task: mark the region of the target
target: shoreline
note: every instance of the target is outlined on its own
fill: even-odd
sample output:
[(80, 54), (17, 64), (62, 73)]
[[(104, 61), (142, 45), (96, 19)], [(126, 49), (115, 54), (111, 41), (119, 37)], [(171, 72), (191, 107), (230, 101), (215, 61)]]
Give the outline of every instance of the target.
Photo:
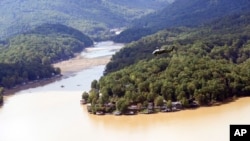
[(46, 84), (52, 83), (56, 81), (61, 79), (63, 75), (59, 75), (49, 78), (35, 81), (27, 82), (29, 83), (24, 85), (20, 84), (15, 86), (14, 88), (8, 89), (5, 88), (4, 91), (3, 96), (8, 96), (13, 95), (18, 92), (24, 90), (30, 89), (31, 88), (35, 88), (41, 86), (48, 85)]
[[(90, 115), (98, 116), (102, 115), (107, 116), (130, 116), (147, 115), (163, 114), (170, 113), (177, 113), (185, 111), (191, 111), (200, 109), (205, 108), (211, 108), (224, 106), (232, 103), (235, 102), (240, 99), (246, 98), (250, 98), (249, 96), (243, 96), (239, 97), (231, 97), (225, 100), (226, 101), (210, 103), (209, 105), (205, 105), (194, 107), (178, 109), (179, 110), (173, 111), (173, 110), (165, 112), (157, 109), (154, 109), (153, 112), (149, 113), (146, 113), (140, 110), (134, 110), (137, 111), (130, 114), (129, 113), (129, 112), (122, 113), (116, 114), (117, 111), (114, 111), (110, 113), (108, 113), (101, 111), (102, 112), (98, 111), (96, 113), (90, 112), (88, 106), (89, 103), (83, 104), (82, 105)], [(127, 109), (127, 111), (135, 111), (133, 110), (131, 110)], [(144, 110), (146, 110), (145, 108)]]
[(68, 60), (65, 60), (51, 65), (54, 67), (57, 67), (61, 69), (61, 75), (57, 75), (57, 76), (46, 79), (39, 80), (30, 82), (25, 85), (17, 85), (16, 87), (9, 89), (5, 89), (3, 95), (4, 97), (7, 96), (13, 95), (18, 92), (24, 90), (30, 89), (31, 88), (35, 88), (41, 86), (43, 86), (49, 84), (66, 77), (70, 77), (73, 74), (82, 70), (97, 66), (104, 65), (105, 65), (110, 61), (111, 57), (112, 56), (106, 56), (94, 58), (85, 58), (79, 54), (75, 54), (77, 55), (75, 57)]

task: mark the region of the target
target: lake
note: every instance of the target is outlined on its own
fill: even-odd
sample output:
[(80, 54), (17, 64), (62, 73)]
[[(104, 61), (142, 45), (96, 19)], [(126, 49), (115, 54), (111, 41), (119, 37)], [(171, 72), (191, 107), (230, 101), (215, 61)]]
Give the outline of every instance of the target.
[[(89, 68), (70, 75), (47, 85), (20, 91), (13, 95), (5, 97), (5, 103), (0, 109), (0, 141), (82, 141), (86, 140), (97, 141), (101, 140), (116, 141), (140, 141), (164, 141), (168, 140), (173, 141), (229, 141), (229, 124), (250, 124), (250, 97), (241, 98), (233, 102), (228, 103), (221, 106), (208, 107), (204, 107), (193, 110), (186, 110), (178, 112), (153, 114), (149, 115), (123, 116), (116, 116), (110, 115), (100, 116), (92, 115), (87, 112), (86, 107), (80, 104), (81, 95), (83, 91), (89, 91), (92, 80), (99, 79), (102, 75), (105, 65)], [(93, 48), (82, 53), (82, 55), (91, 58), (100, 57), (113, 54), (117, 44), (109, 42), (98, 43), (98, 49)]]

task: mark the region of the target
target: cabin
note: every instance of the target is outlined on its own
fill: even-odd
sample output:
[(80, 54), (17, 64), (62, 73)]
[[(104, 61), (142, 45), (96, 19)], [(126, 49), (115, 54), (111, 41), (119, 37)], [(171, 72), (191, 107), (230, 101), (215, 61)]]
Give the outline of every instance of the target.
[(115, 103), (110, 102), (106, 104), (104, 104), (105, 107), (109, 107), (114, 108), (115, 107)]
[(199, 107), (199, 105), (197, 101), (194, 100), (196, 99), (192, 98), (188, 100), (190, 108), (195, 108)]
[(177, 101), (178, 102), (172, 102), (172, 108), (181, 109), (182, 109), (182, 105), (181, 102)]
[(171, 112), (173, 110), (170, 108), (164, 108), (166, 109), (162, 109), (161, 112)]
[(127, 111), (126, 109), (125, 115), (132, 115), (136, 114), (139, 110), (138, 106), (136, 105), (130, 105), (129, 107), (128, 105)]
[(165, 103), (164, 105), (160, 107), (160, 111), (163, 112), (171, 112), (172, 111), (170, 107), (169, 109)]
[(116, 111), (112, 113), (117, 116), (122, 115), (122, 112), (118, 111)]
[(146, 109), (141, 113), (146, 114), (150, 114), (154, 113), (154, 110), (152, 109)]
[(199, 106), (198, 102), (194, 101), (190, 102), (192, 103), (189, 103), (190, 108), (195, 108), (199, 107)]
[(96, 111), (96, 113), (94, 114), (99, 115), (104, 115), (106, 114), (102, 111)]
[(128, 105), (128, 110), (138, 111), (139, 109), (137, 105), (130, 105), (129, 107)]
[(147, 109), (152, 110), (154, 109), (154, 104), (155, 103), (152, 102), (148, 103), (148, 105)]
[(145, 114), (149, 114), (154, 113), (154, 103), (153, 102), (149, 102), (147, 107), (145, 108), (147, 109), (143, 109), (145, 110), (141, 113)]
[(136, 112), (129, 110), (124, 113), (126, 115), (135, 115), (136, 113)]

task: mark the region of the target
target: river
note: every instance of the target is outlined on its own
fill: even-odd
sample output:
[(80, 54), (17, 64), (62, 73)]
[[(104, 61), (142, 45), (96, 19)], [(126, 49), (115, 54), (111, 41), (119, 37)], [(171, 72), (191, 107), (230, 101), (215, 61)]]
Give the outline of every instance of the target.
[[(46, 85), (17, 92), (16, 94), (5, 97), (5, 103), (0, 109), (0, 141), (82, 141), (86, 140), (97, 141), (101, 140), (116, 141), (141, 141), (164, 141), (168, 140), (173, 141), (229, 141), (229, 124), (250, 124), (250, 97), (241, 98), (233, 102), (228, 103), (221, 106), (199, 108), (195, 110), (187, 110), (171, 113), (163, 113), (148, 115), (124, 116), (114, 116), (110, 115), (100, 116), (91, 115), (86, 111), (86, 107), (80, 104), (81, 95), (83, 91), (89, 91), (91, 80), (98, 79), (106, 66), (102, 65), (89, 68), (73, 74), (57, 81)], [(83, 56), (91, 57), (100, 57), (114, 53), (114, 45), (109, 42), (105, 42), (97, 45), (100, 49), (91, 49), (83, 53)], [(102, 45), (110, 46), (111, 48), (106, 47), (101, 49)]]

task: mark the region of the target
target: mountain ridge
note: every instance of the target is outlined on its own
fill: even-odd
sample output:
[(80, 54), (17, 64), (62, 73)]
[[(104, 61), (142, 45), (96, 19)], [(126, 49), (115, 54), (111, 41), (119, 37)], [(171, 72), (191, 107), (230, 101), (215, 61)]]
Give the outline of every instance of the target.
[[(35, 26), (45, 23), (49, 23), (56, 24), (58, 23), (73, 27), (89, 35), (98, 34), (102, 32), (107, 32), (109, 28), (120, 27), (128, 24), (131, 20), (154, 11), (159, 8), (166, 4), (168, 4), (167, 0), (157, 1), (152, 0), (145, 2), (145, 0), (135, 0), (138, 4), (133, 7), (134, 8), (129, 7), (131, 0), (127, 2), (123, 2), (123, 6), (118, 4), (113, 1), (103, 0), (73, 0), (69, 1), (63, 0), (55, 0), (51, 1), (47, 0), (39, 0), (34, 3), (32, 0), (2, 0), (0, 3), (1, 8), (0, 11), (0, 37), (7, 37), (14, 34), (29, 30)], [(143, 7), (139, 5), (141, 4), (144, 3)], [(155, 6), (151, 5), (155, 4)]]
[[(175, 26), (173, 27), (180, 26), (191, 26), (196, 25), (210, 21), (214, 19), (215, 18), (217, 18), (241, 12), (250, 11), (249, 7), (250, 5), (250, 1), (246, 0), (237, 0), (239, 1), (231, 0), (177, 0), (162, 10), (158, 12), (157, 12), (145, 17), (156, 18), (162, 18), (161, 21), (163, 22), (164, 26)], [(141, 25), (144, 26), (161, 26), (158, 24), (154, 25), (150, 25), (150, 21), (147, 25)], [(151, 21), (155, 21), (157, 19), (148, 19)], [(196, 19), (195, 21), (192, 19)]]
[[(154, 33), (162, 29), (167, 28), (183, 26), (192, 27), (199, 26), (206, 23), (225, 16), (240, 13), (250, 12), (249, 6), (250, 8), (250, 1), (246, 0), (237, 0), (239, 1), (231, 0), (177, 0), (160, 11), (158, 11), (153, 13), (134, 21), (134, 22), (129, 30), (133, 31), (132, 28), (149, 31), (151, 32), (144, 32), (147, 34), (135, 34), (132, 37), (130, 32), (125, 30), (124, 32), (127, 32), (127, 34), (122, 33), (113, 39), (118, 42), (129, 42), (137, 40), (144, 36)], [(134, 37), (136, 38), (130, 38)]]

